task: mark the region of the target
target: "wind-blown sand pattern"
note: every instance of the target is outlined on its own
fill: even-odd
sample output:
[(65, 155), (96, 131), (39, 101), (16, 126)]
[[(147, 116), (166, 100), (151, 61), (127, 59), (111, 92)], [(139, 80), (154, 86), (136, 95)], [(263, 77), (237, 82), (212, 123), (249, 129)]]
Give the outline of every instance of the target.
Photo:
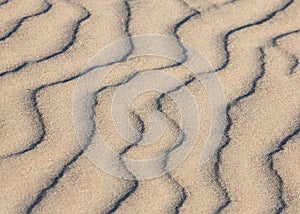
[[(215, 0), (211, 1), (181, 0), (109, 0), (0, 0), (0, 68), (1, 102), (0, 131), (1, 140), (0, 155), (0, 213), (299, 213), (300, 207), (300, 62), (300, 0), (276, 0), (272, 1), (250, 0)], [(168, 93), (151, 92), (143, 94), (135, 100), (130, 108), (131, 122), (140, 133), (140, 137), (135, 144), (129, 145), (116, 131), (110, 114), (113, 96), (118, 88), (150, 70), (163, 71), (180, 79), (196, 98), (196, 102), (202, 124), (193, 150), (180, 166), (162, 176), (149, 180), (127, 180), (109, 175), (93, 164), (77, 141), (73, 118), (73, 96), (77, 81), (85, 75), (83, 71), (94, 55), (110, 44), (119, 40), (145, 34), (158, 34), (171, 36), (177, 40), (180, 63), (154, 56), (145, 56), (132, 59), (127, 58), (136, 50), (131, 38), (127, 47), (120, 51), (122, 57), (110, 63), (117, 65), (104, 81), (96, 94), (92, 117), (97, 128), (101, 130), (108, 145), (123, 158), (141, 159), (154, 157), (167, 151), (183, 133), (180, 124), (180, 114), (174, 102), (168, 98)], [(212, 70), (219, 78), (226, 98), (226, 126), (223, 139), (213, 157), (204, 165), (199, 165), (198, 161), (208, 135), (211, 114), (209, 98), (198, 77), (193, 76), (182, 64), (191, 58), (181, 41), (189, 42), (211, 64)], [(139, 145), (144, 133), (150, 129), (148, 118), (153, 111), (161, 112), (167, 119), (167, 127), (161, 138), (152, 145)], [(174, 92), (181, 90), (182, 84)]]

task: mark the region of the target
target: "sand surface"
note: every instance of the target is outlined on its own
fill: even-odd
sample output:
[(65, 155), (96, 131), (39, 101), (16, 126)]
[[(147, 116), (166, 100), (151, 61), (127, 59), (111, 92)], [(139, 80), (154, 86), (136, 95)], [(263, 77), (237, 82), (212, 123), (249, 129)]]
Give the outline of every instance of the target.
[[(0, 213), (216, 213), (300, 213), (300, 22), (300, 0), (206, 0), (202, 1), (190, 0), (47, 0), (0, 0), (0, 75), (1, 97), (0, 134)], [(167, 152), (184, 132), (181, 122), (181, 113), (176, 104), (168, 95), (161, 98), (162, 92), (150, 91), (137, 97), (128, 108), (128, 115), (132, 126), (142, 135), (151, 129), (151, 123), (148, 119), (151, 114), (158, 111), (166, 118), (166, 128), (160, 138), (152, 145), (131, 145), (117, 132), (111, 113), (114, 96), (118, 90), (153, 69), (172, 75), (182, 82), (195, 98), (195, 106), (201, 119), (201, 123), (194, 147), (186, 159), (176, 168), (158, 177), (147, 180), (128, 180), (111, 175), (100, 169), (89, 158), (85, 149), (80, 146), (74, 127), (74, 91), (80, 78), (85, 78), (82, 72), (98, 52), (117, 41), (143, 34), (157, 34), (173, 37), (178, 43), (169, 49), (186, 62), (193, 57), (184, 51), (183, 40), (201, 53), (219, 80), (226, 100), (226, 126), (223, 131), (223, 136), (213, 156), (203, 166), (198, 163), (200, 155), (204, 150), (209, 133), (212, 120), (210, 97), (198, 77), (191, 78), (191, 72), (188, 68), (169, 59), (156, 56), (145, 56), (134, 58), (113, 59), (115, 66), (101, 84), (94, 98), (98, 101), (94, 106), (94, 122), (108, 146), (123, 158), (150, 159)], [(118, 51), (121, 57), (135, 53), (134, 43), (129, 43)], [(131, 166), (122, 166), (132, 175)], [(164, 168), (159, 166), (158, 171)]]

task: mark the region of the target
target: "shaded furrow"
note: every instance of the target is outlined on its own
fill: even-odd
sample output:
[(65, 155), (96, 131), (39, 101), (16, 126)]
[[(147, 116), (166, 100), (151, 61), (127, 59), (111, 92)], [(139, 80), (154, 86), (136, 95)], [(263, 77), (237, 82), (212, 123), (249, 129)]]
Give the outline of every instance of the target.
[[(139, 131), (138, 129), (139, 135), (138, 139), (134, 143), (129, 145), (122, 150), (119, 154), (120, 161), (123, 166), (123, 170), (124, 169), (134, 178), (133, 182), (133, 186), (118, 200), (117, 201), (107, 213), (108, 214), (114, 213), (121, 205), (121, 204), (135, 192), (139, 186), (139, 182), (135, 177), (127, 168), (125, 163), (122, 158), (122, 156), (126, 154), (132, 147), (137, 146), (142, 141), (144, 132), (145, 132), (145, 125), (140, 116), (132, 112), (132, 113), (136, 119), (139, 125)], [(96, 116), (96, 112), (94, 112), (95, 114)]]
[(294, 1), (295, 0), (289, 0), (288, 2), (278, 9), (267, 15), (262, 19), (258, 21), (244, 25), (229, 31), (224, 35), (223, 40), (223, 48), (225, 52), (225, 61), (216, 69), (211, 72), (218, 72), (226, 68), (230, 61), (230, 52), (228, 47), (229, 45), (229, 37), (234, 33), (250, 27), (257, 26), (269, 21), (280, 12), (281, 12), (288, 8)]
[(63, 49), (57, 52), (43, 58), (36, 61), (34, 62), (37, 63), (38, 63), (52, 58), (61, 54), (65, 52), (75, 43), (77, 36), (77, 34), (79, 30), (81, 23), (88, 19), (91, 15), (89, 11), (88, 10), (84, 8), (85, 12), (86, 10), (87, 15), (85, 16), (80, 20), (79, 20), (75, 26), (75, 28), (70, 41), (69, 42)]
[(196, 10), (201, 13), (202, 12), (207, 12), (213, 9), (218, 9), (226, 5), (234, 3), (239, 1), (241, 0), (232, 0), (226, 1), (222, 3), (218, 4), (212, 4), (212, 6), (208, 7), (203, 10), (199, 10), (194, 8), (191, 8), (189, 4), (186, 1), (182, 0), (178, 0), (181, 1), (185, 5), (190, 8), (194, 10)]
[(298, 33), (300, 32), (300, 29), (297, 29), (292, 31), (284, 33), (283, 33), (271, 39), (271, 42), (273, 47), (278, 46), (278, 40), (279, 40), (285, 37), (293, 34)]
[[(0, 77), (4, 76), (9, 74), (18, 72), (30, 64), (32, 64), (39, 63), (45, 61), (62, 54), (66, 52), (71, 46), (73, 46), (76, 41), (78, 32), (80, 27), (82, 23), (83, 22), (88, 19), (91, 15), (89, 11), (86, 8), (82, 7), (86, 12), (86, 15), (78, 21), (76, 23), (74, 27), (74, 30), (71, 37), (70, 41), (60, 50), (47, 56), (37, 60), (33, 61), (26, 61), (21, 65), (11, 70), (0, 73)], [(49, 11), (50, 7), (48, 10)]]
[(179, 214), (180, 213), (180, 209), (183, 205), (186, 200), (187, 200), (188, 196), (185, 188), (173, 178), (170, 174), (171, 173), (167, 173), (166, 175), (174, 184), (180, 188), (181, 194), (180, 200), (178, 201), (174, 208), (174, 212), (175, 214)]
[(259, 49), (260, 55), (260, 71), (253, 81), (251, 87), (246, 94), (243, 95), (239, 97), (227, 105), (226, 109), (227, 123), (224, 134), (225, 139), (225, 143), (220, 147), (216, 153), (216, 156), (217, 160), (214, 167), (215, 177), (216, 183), (217, 181), (218, 186), (220, 186), (224, 194), (225, 200), (225, 202), (219, 207), (217, 209), (215, 213), (221, 213), (221, 211), (231, 203), (231, 199), (227, 190), (227, 189), (223, 183), (222, 178), (220, 172), (220, 166), (222, 163), (222, 151), (230, 144), (231, 138), (229, 133), (231, 129), (232, 124), (232, 120), (230, 115), (231, 109), (235, 107), (240, 101), (250, 96), (255, 93), (258, 82), (264, 77), (265, 73), (265, 55), (264, 50), (261, 46)]
[(23, 23), (24, 22), (28, 19), (35, 17), (36, 17), (43, 14), (48, 12), (52, 7), (52, 5), (46, 0), (43, 1), (47, 4), (46, 5), (45, 9), (37, 13), (30, 15), (26, 16), (22, 18), (17, 22), (12, 30), (8, 32), (2, 37), (0, 37), (0, 42), (3, 41), (13, 35)]
[(290, 70), (290, 73), (289, 74), (291, 75), (295, 73), (295, 69), (299, 66), (299, 59), (294, 55), (292, 56), (293, 62), (293, 64)]
[(68, 163), (64, 165), (61, 171), (51, 180), (51, 184), (41, 190), (36, 198), (32, 204), (26, 209), (26, 213), (28, 214), (32, 212), (32, 211), (44, 198), (49, 190), (55, 187), (58, 183), (60, 179), (69, 169), (71, 164), (78, 160), (78, 159), (84, 152), (84, 150), (82, 148)]
[(29, 63), (30, 62), (24, 62), (24, 63), (15, 68), (11, 70), (10, 70), (0, 73), (0, 77), (4, 76), (11, 73), (15, 73), (26, 67)]
[(180, 36), (178, 35), (178, 31), (181, 26), (187, 22), (192, 18), (198, 15), (200, 15), (200, 12), (196, 10), (192, 10), (192, 13), (180, 21), (181, 22), (176, 23), (174, 27), (173, 28), (172, 32), (177, 40), (180, 47), (182, 51), (183, 58), (182, 61), (172, 67), (178, 66), (182, 64), (186, 61), (188, 57), (187, 55), (187, 51), (183, 44), (182, 44)]
[(175, 213), (178, 214), (180, 213), (180, 209), (183, 205), (185, 201), (186, 201), (188, 196), (184, 187), (181, 186), (183, 185), (181, 185), (173, 179), (171, 180), (176, 184), (181, 187), (181, 193), (182, 195), (179, 201), (175, 207)]
[(133, 180), (133, 185), (126, 194), (123, 195), (113, 206), (107, 213), (108, 214), (114, 213), (121, 205), (124, 201), (132, 195), (137, 189), (139, 185), (139, 184), (138, 180)]
[[(299, 33), (300, 31), (300, 29), (298, 29), (293, 31), (292, 31), (281, 34), (273, 38), (272, 37), (271, 43), (273, 47), (278, 47), (278, 40), (279, 40), (285, 37), (290, 35)], [(284, 52), (289, 55), (292, 58), (293, 62), (292, 66), (291, 66), (289, 74), (292, 75), (299, 64), (299, 60), (296, 55), (290, 53), (286, 51)]]
[[(161, 102), (164, 97), (168, 94), (173, 92), (173, 90), (168, 92), (167, 92), (160, 95), (156, 100), (156, 109), (163, 114), (164, 114), (165, 118), (167, 118), (178, 131), (180, 134), (180, 138), (179, 142), (174, 145), (166, 151), (164, 158), (163, 165), (163, 169), (166, 170), (167, 170), (167, 164), (169, 156), (172, 152), (173, 151), (179, 147), (184, 142), (185, 138), (185, 134), (184, 132), (176, 122), (176, 121), (171, 118), (165, 113), (164, 112), (162, 108), (162, 104)], [(166, 173), (167, 177), (177, 186), (180, 188), (181, 194), (180, 200), (179, 200), (175, 206), (175, 210), (173, 211), (177, 214), (180, 213), (180, 209), (183, 205), (186, 200), (187, 200), (188, 196), (185, 188), (178, 182), (172, 177), (170, 173)]]
[(219, 9), (224, 6), (231, 4), (233, 4), (241, 0), (230, 0), (225, 2), (224, 2), (220, 4), (214, 4), (210, 7), (205, 9), (203, 12), (208, 12), (212, 10)]
[[(292, 138), (300, 133), (300, 126), (284, 138), (278, 145), (276, 149), (270, 152), (267, 156), (267, 161), (269, 164), (269, 168), (271, 173), (275, 178), (277, 182), (278, 188), (278, 204), (276, 210), (276, 214), (282, 213), (283, 211), (287, 206), (287, 205), (283, 197), (284, 187), (284, 183), (282, 178), (278, 172), (274, 167), (274, 158), (273, 160), (274, 155), (275, 155), (283, 150), (285, 146)], [(293, 31), (281, 34), (271, 39), (272, 45), (273, 47), (277, 47), (278, 45), (277, 41), (283, 38), (292, 34), (299, 33), (300, 31), (299, 29)], [(293, 54), (287, 53), (287, 54), (291, 55), (292, 59), (296, 62), (291, 66), (290, 70), (290, 74), (294, 74), (294, 69), (298, 66), (299, 62), (297, 57)]]
[(282, 213), (282, 212), (287, 206), (287, 205), (283, 197), (284, 185), (283, 179), (282, 178), (274, 167), (274, 163), (273, 156), (278, 153), (285, 149), (284, 148), (284, 147), (292, 138), (300, 133), (300, 125), (299, 127), (281, 141), (276, 149), (268, 154), (267, 159), (269, 166), (270, 171), (276, 179), (278, 187), (278, 203), (276, 210), (276, 214)]

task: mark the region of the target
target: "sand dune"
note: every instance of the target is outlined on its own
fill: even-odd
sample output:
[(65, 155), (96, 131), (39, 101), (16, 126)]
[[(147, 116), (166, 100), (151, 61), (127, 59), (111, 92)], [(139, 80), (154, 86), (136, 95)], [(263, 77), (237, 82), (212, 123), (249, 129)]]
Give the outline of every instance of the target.
[[(1, 100), (0, 133), (2, 145), (0, 151), (1, 192), (0, 197), (0, 213), (298, 213), (300, 202), (299, 164), (300, 90), (299, 62), (300, 56), (300, 0), (261, 1), (257, 0), (203, 1), (185, 0), (148, 1), (127, 0), (123, 1), (69, 0), (1, 0), (0, 5), (0, 70)], [(74, 122), (74, 93), (79, 81), (106, 67), (112, 68), (94, 95), (90, 121), (97, 127), (106, 143), (119, 157), (119, 167), (134, 179), (128, 180), (106, 173), (93, 163), (88, 152), (94, 145), (83, 147), (79, 144)], [(134, 167), (126, 163), (126, 158), (140, 160), (153, 158), (165, 153), (164, 162), (156, 168), (159, 172), (167, 169), (171, 154), (176, 152), (178, 139), (187, 139), (180, 110), (171, 96), (181, 93), (185, 88), (192, 94), (201, 122), (195, 144), (188, 156), (179, 166), (161, 176), (147, 180), (137, 180)], [(193, 46), (210, 65), (209, 73), (218, 76), (226, 99), (226, 126), (218, 149), (205, 165), (199, 165), (200, 154), (204, 151), (213, 118), (209, 94), (201, 81), (201, 75), (195, 75), (184, 65), (195, 59), (184, 42)], [(123, 138), (115, 127), (111, 112), (114, 107), (114, 96), (118, 91), (138, 85), (135, 81), (152, 71), (163, 72), (178, 79), (182, 83), (169, 92), (149, 91), (136, 97), (128, 108), (129, 121), (138, 133), (133, 144)], [(133, 37), (146, 34), (156, 34), (169, 36), (175, 39), (176, 45), (169, 47), (180, 62), (156, 56), (129, 57), (140, 51)], [(129, 38), (123, 47), (117, 50), (118, 56), (101, 59), (104, 63), (90, 70), (85, 68), (97, 53), (116, 41)], [(147, 134), (153, 128), (149, 116), (155, 112), (164, 116), (166, 127), (160, 138), (153, 144), (141, 145)], [(96, 137), (94, 130), (87, 134), (90, 138)]]

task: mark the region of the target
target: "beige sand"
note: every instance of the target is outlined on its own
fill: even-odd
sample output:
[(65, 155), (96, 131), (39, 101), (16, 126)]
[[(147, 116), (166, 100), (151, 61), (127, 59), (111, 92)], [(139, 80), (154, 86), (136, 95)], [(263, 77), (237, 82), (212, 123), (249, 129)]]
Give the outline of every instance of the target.
[[(296, 65), (300, 59), (300, 0), (282, 0), (269, 1), (251, 0), (214, 1), (150, 0), (145, 1), (55, 0), (41, 1), (35, 0), (0, 1), (0, 71), (1, 99), (0, 134), (1, 138), (0, 157), (0, 213), (195, 213), (298, 213), (300, 208), (299, 128), (300, 124), (300, 67)], [(120, 39), (143, 34), (160, 34), (180, 38), (192, 45), (205, 57), (217, 74), (222, 84), (228, 105), (228, 124), (218, 151), (205, 165), (199, 166), (198, 161), (209, 132), (209, 126), (201, 125), (195, 146), (186, 160), (176, 169), (158, 178), (141, 181), (124, 180), (105, 173), (93, 164), (82, 150), (77, 140), (72, 117), (72, 99), (77, 79), (69, 79), (80, 73), (95, 54), (108, 45)], [(166, 97), (162, 102), (162, 108), (168, 119), (167, 128), (161, 138), (152, 145), (132, 147), (123, 157), (141, 159), (154, 157), (167, 151), (174, 143), (180, 134), (180, 113), (173, 100)], [(119, 87), (111, 87), (98, 94), (99, 104), (96, 108), (96, 123), (107, 143), (118, 154), (129, 145), (116, 131), (110, 114), (113, 96)], [(146, 56), (119, 63), (103, 82), (103, 86), (115, 85), (136, 72), (171, 65), (173, 61), (153, 56)], [(147, 132), (151, 127), (147, 117), (156, 110), (157, 92), (150, 92), (138, 97), (131, 105), (132, 122), (138, 130), (141, 119)], [(195, 97), (202, 124), (209, 124), (212, 120), (209, 99), (201, 82), (197, 79), (187, 86)], [(163, 70), (184, 82), (192, 73), (182, 65)], [(128, 46), (121, 53), (130, 51)]]

